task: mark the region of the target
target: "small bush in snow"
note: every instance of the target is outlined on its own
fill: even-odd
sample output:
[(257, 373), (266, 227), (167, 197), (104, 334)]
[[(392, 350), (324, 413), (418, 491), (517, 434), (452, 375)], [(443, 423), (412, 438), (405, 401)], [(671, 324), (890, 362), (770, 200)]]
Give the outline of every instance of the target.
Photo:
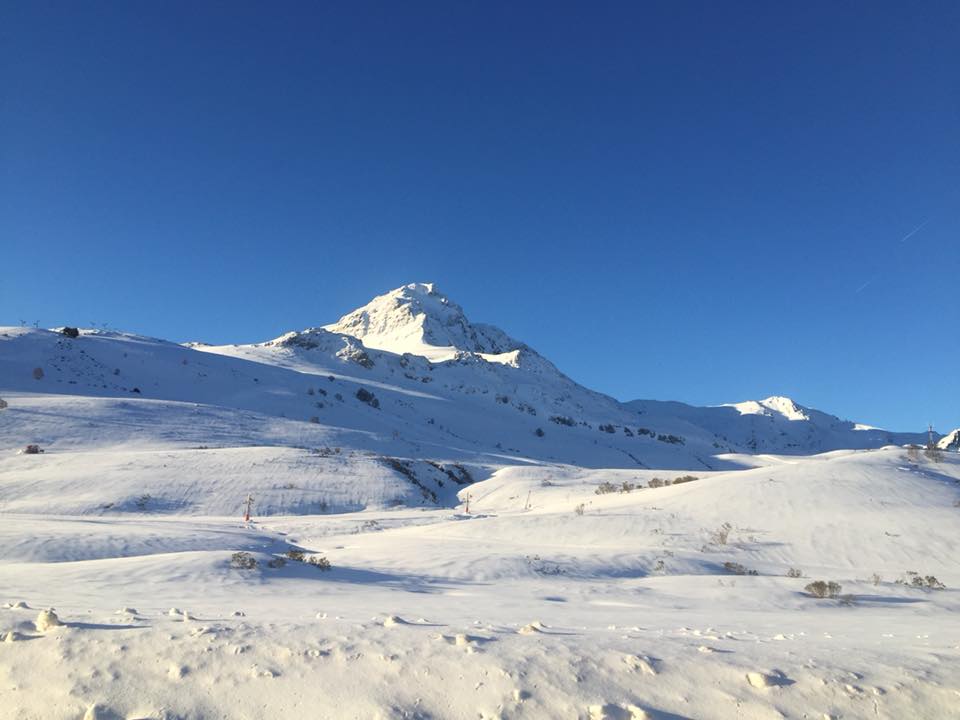
[(612, 434), (616, 432), (615, 426), (611, 424), (602, 424), (598, 427), (600, 431)]
[(875, 586), (879, 586), (882, 582), (882, 577), (877, 573), (873, 573), (870, 578), (870, 582)]
[(257, 560), (249, 552), (235, 552), (231, 557), (231, 567), (245, 570), (257, 568)]
[(66, 326), (62, 328), (61, 333), (65, 336), (71, 338), (76, 338), (79, 336), (79, 332), (78, 328)]
[(933, 446), (927, 448), (924, 452), (927, 459), (933, 462), (937, 463), (941, 463), (944, 459), (942, 451), (938, 448)]
[(275, 569), (284, 567), (288, 563), (284, 557), (275, 557), (268, 561), (268, 567)]
[(32, 377), (37, 380), (41, 380), (44, 376), (44, 372), (42, 368), (37, 367), (32, 370)]
[(697, 476), (688, 475), (684, 475), (676, 478), (673, 480), (673, 484), (680, 484), (695, 481), (699, 479)]
[(322, 571), (328, 571), (332, 569), (332, 566), (329, 560), (324, 556), (310, 556), (307, 562), (311, 565)]
[(787, 577), (794, 578), (803, 578), (803, 573), (801, 569), (795, 568), (790, 568), (787, 572)]
[(315, 391), (314, 388), (310, 387), (308, 387), (307, 392), (308, 395), (311, 396), (315, 395)]
[(586, 504), (582, 503), (575, 506), (574, 511), (577, 516), (583, 516), (585, 511), (585, 505)]
[(575, 425), (575, 421), (571, 418), (566, 416), (551, 416), (549, 419), (550, 421), (562, 426), (572, 427)]
[(535, 431), (535, 435), (538, 437), (544, 437), (545, 433), (543, 429), (538, 427)]
[(595, 490), (595, 494), (599, 495), (612, 493), (617, 492), (618, 489), (617, 486), (612, 483), (604, 481)]
[(756, 570), (746, 568), (745, 566), (739, 563), (728, 561), (723, 564), (724, 569), (728, 572), (739, 575), (750, 575), (755, 576), (759, 574)]
[(8, 407), (8, 403), (0, 397), (0, 410), (5, 409)]
[(44, 452), (37, 444), (28, 444), (24, 449), (21, 454), (40, 454)]
[(303, 551), (295, 549), (289, 549), (285, 554), (286, 558), (292, 561), (299, 562), (305, 562), (305, 554)]
[(356, 398), (374, 408), (380, 408), (380, 403), (373, 393), (363, 388), (358, 388), (356, 394)]
[(152, 496), (148, 494), (144, 494), (135, 500), (134, 504), (139, 511), (146, 511), (151, 500), (152, 500)]
[(618, 491), (621, 493), (629, 493), (636, 489), (637, 485), (627, 481), (623, 481)]
[(659, 488), (669, 484), (668, 482), (663, 479), (658, 477), (653, 477), (648, 483), (648, 488)]
[(805, 588), (806, 592), (818, 599), (835, 599), (840, 597), (842, 586), (834, 581), (826, 581), (818, 580), (808, 584)]
[(725, 522), (718, 528), (709, 532), (708, 537), (711, 544), (718, 545), (724, 545), (728, 544), (730, 534), (733, 528), (733, 527), (729, 522)]

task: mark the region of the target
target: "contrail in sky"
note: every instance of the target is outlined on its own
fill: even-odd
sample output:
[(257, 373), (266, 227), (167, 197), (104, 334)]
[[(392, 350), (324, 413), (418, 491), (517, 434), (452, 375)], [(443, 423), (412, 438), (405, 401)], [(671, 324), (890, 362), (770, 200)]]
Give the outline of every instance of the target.
[(929, 220), (926, 220), (923, 222), (910, 232), (904, 236), (901, 240), (901, 242), (904, 242), (913, 236), (928, 224)]
[(855, 294), (857, 294), (864, 290), (867, 287), (877, 278), (875, 277), (870, 279), (861, 285), (860, 287), (856, 289)]

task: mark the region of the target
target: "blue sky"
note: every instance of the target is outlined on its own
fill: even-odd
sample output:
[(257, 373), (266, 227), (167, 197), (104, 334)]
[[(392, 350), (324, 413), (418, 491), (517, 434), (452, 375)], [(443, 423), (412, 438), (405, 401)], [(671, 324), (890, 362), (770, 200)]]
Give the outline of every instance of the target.
[(377, 294), (410, 281), (434, 281), (476, 320), (492, 322), (537, 348), (575, 379), (619, 398), (662, 398), (707, 404), (780, 394), (847, 417), (899, 429), (960, 426), (960, 335), (956, 322), (960, 285), (960, 5), (954, 2), (370, 3), (4, 3), (0, 13), (0, 324), (99, 324), (179, 340), (248, 342), (331, 321)]

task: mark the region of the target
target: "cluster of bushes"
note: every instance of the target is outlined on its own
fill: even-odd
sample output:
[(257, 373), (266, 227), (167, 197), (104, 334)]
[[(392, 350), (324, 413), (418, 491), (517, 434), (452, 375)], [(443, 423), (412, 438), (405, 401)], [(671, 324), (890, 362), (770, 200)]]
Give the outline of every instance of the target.
[(738, 575), (746, 575), (755, 576), (759, 575), (758, 571), (746, 567), (740, 563), (728, 561), (729, 562), (724, 562), (723, 566), (726, 571)]
[(356, 397), (358, 400), (367, 404), (374, 408), (379, 409), (380, 405), (379, 401), (373, 393), (361, 387), (356, 391)]
[(623, 481), (619, 486), (609, 482), (602, 482), (595, 490), (595, 494), (600, 495), (614, 493), (629, 493), (640, 486), (627, 481)]
[(565, 426), (570, 427), (574, 427), (576, 423), (572, 418), (565, 416), (552, 416), (548, 419), (556, 424)]
[[(308, 564), (322, 571), (328, 571), (332, 569), (332, 565), (325, 556), (317, 555), (306, 556), (302, 550), (290, 549), (282, 556), (272, 557), (266, 565), (274, 570), (286, 566), (288, 560)], [(230, 565), (235, 569), (248, 570), (256, 569), (259, 565), (257, 560), (250, 552), (240, 552), (232, 553)]]
[(672, 479), (665, 479), (657, 477), (652, 478), (648, 483), (648, 488), (656, 488), (668, 486), (670, 485), (681, 484), (699, 480), (698, 476), (685, 475)]
[(926, 576), (922, 576), (918, 573), (914, 571), (907, 571), (902, 578), (895, 581), (896, 584), (922, 589), (945, 589), (945, 585), (934, 576), (930, 575)]

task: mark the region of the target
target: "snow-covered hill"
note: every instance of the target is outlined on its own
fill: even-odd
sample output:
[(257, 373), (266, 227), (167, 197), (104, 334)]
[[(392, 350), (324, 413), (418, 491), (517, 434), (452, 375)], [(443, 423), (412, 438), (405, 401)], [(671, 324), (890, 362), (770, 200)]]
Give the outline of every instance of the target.
[[(469, 322), (461, 309), (427, 283), (389, 292), (337, 322), (250, 345), (183, 345), (121, 332), (0, 328), (0, 577), (7, 603), (0, 608), (0, 719), (89, 720), (204, 718), (549, 718), (608, 719), (823, 717), (953, 717), (960, 684), (960, 637), (955, 630), (960, 580), (960, 460), (952, 453), (920, 453), (894, 446), (927, 441), (926, 433), (896, 434), (848, 422), (779, 397), (708, 408), (658, 401), (623, 403), (580, 386), (529, 347), (493, 327)], [(838, 583), (837, 598), (816, 599), (806, 588), (814, 579)], [(53, 605), (62, 625), (39, 612)]]

